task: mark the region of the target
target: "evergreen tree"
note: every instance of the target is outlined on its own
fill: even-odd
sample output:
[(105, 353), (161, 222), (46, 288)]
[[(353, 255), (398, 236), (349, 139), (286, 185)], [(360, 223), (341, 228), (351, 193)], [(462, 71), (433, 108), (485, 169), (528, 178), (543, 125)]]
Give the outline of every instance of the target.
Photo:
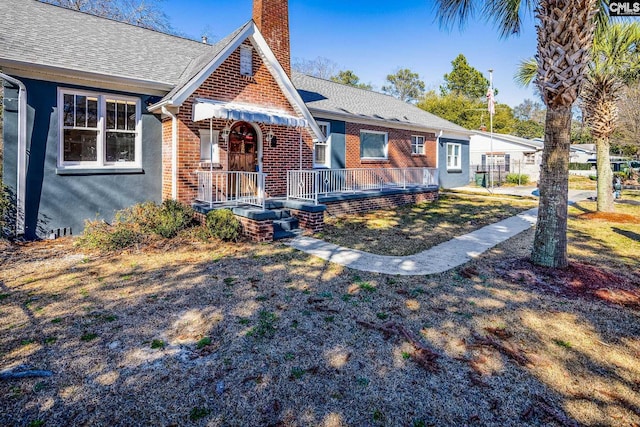
[(418, 73), (413, 73), (410, 69), (404, 68), (406, 69), (399, 69), (395, 74), (391, 74), (387, 76), (388, 85), (382, 87), (382, 91), (405, 102), (412, 102), (417, 100), (424, 94), (425, 88), (425, 83), (420, 78)]
[(353, 71), (349, 70), (338, 71), (338, 74), (331, 77), (330, 80), (339, 83), (367, 90), (371, 90), (372, 86), (369, 84), (361, 83), (359, 78)]
[[(481, 72), (469, 65), (465, 56), (460, 53), (452, 62), (452, 71), (444, 76), (445, 83), (440, 87), (441, 95), (445, 96), (450, 94), (459, 96), (463, 96), (472, 99), (481, 99), (485, 97), (490, 83)], [(494, 95), (497, 95), (497, 91), (494, 87)]]

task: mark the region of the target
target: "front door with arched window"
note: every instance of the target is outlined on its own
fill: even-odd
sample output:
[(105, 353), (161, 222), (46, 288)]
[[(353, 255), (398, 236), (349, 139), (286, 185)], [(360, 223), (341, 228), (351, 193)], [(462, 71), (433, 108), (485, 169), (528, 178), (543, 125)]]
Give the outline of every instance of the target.
[(246, 122), (238, 122), (232, 126), (229, 136), (229, 171), (235, 171), (256, 172), (258, 163), (258, 138), (257, 133), (253, 126)]

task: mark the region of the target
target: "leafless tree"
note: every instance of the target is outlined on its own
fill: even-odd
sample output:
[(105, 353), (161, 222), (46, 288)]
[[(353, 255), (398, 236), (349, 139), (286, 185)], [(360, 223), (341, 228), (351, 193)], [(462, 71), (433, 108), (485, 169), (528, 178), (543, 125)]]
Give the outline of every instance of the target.
[(322, 57), (317, 57), (316, 59), (310, 60), (299, 58), (294, 58), (292, 65), (292, 69), (300, 73), (324, 79), (328, 80), (337, 74), (338, 65), (330, 59)]
[(146, 28), (152, 29), (164, 32), (172, 32), (168, 18), (162, 10), (160, 4), (163, 0), (40, 0), (40, 1), (91, 14), (112, 19)]

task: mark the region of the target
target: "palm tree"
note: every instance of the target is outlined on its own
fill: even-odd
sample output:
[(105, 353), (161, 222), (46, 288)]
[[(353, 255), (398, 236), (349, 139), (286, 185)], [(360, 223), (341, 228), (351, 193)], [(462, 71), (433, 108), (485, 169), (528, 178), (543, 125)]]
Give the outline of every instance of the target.
[(535, 263), (543, 266), (564, 268), (568, 265), (567, 250), (568, 169), (570, 140), (571, 108), (578, 96), (589, 60), (589, 56), (597, 19), (606, 20), (605, 9), (597, 7), (603, 0), (437, 0), (437, 11), (441, 23), (446, 25), (456, 22), (463, 24), (478, 11), (492, 19), (499, 27), (503, 37), (521, 32), (522, 16), (534, 9), (537, 22), (537, 75), (535, 80), (542, 98), (547, 108), (545, 127), (545, 141), (539, 186), (540, 190), (539, 213), (531, 259)]
[[(596, 141), (598, 178), (597, 193), (597, 211), (613, 212), (613, 200), (611, 188), (612, 174), (610, 163), (610, 137), (616, 129), (618, 122), (617, 103), (626, 82), (638, 79), (637, 72), (640, 67), (640, 24), (627, 22), (611, 25), (596, 33), (592, 49), (592, 58), (588, 66), (588, 71), (580, 95), (586, 120)], [(536, 69), (536, 59), (530, 59), (521, 62), (519, 68), (514, 79), (525, 87), (535, 79)]]
[(625, 80), (636, 77), (635, 71), (639, 68), (640, 54), (640, 26), (637, 22), (613, 24), (605, 31), (598, 33), (594, 41), (592, 61), (589, 66), (589, 73), (580, 96), (582, 100), (586, 121), (590, 128), (596, 143), (596, 157), (598, 174), (597, 187), (597, 211), (611, 212), (614, 210), (611, 184), (612, 180), (612, 171), (610, 165), (610, 137), (616, 129), (618, 122), (618, 111), (617, 104), (625, 84)]

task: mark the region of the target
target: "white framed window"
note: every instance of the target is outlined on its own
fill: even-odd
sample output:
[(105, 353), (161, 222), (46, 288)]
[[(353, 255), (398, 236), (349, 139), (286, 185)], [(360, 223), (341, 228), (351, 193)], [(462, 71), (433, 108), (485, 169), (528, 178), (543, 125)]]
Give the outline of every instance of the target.
[(220, 154), (218, 141), (219, 133), (218, 129), (212, 132), (208, 129), (199, 129), (200, 139), (200, 161), (203, 162), (220, 163)]
[(536, 154), (534, 153), (524, 153), (524, 156), (525, 164), (531, 165), (535, 164)]
[(423, 155), (425, 154), (425, 149), (424, 144), (425, 140), (424, 136), (412, 135), (411, 140), (412, 154), (416, 154)]
[(457, 169), (457, 170), (461, 169), (461, 144), (449, 143), (447, 145), (447, 169)]
[(316, 121), (317, 124), (325, 138), (325, 142), (317, 141), (314, 145), (314, 167), (330, 167), (330, 123), (328, 122)]
[(361, 130), (360, 135), (360, 154), (362, 159), (387, 159), (388, 151), (388, 135), (386, 132), (382, 132), (367, 130)]
[(252, 54), (253, 49), (249, 46), (245, 45), (240, 45), (240, 74), (243, 76), (253, 76), (253, 61)]
[(100, 168), (110, 169), (130, 168), (139, 168), (141, 164), (141, 136), (140, 127), (141, 111), (139, 98), (117, 95), (76, 90), (60, 89), (58, 93), (59, 128), (60, 141), (59, 145), (58, 168)]

